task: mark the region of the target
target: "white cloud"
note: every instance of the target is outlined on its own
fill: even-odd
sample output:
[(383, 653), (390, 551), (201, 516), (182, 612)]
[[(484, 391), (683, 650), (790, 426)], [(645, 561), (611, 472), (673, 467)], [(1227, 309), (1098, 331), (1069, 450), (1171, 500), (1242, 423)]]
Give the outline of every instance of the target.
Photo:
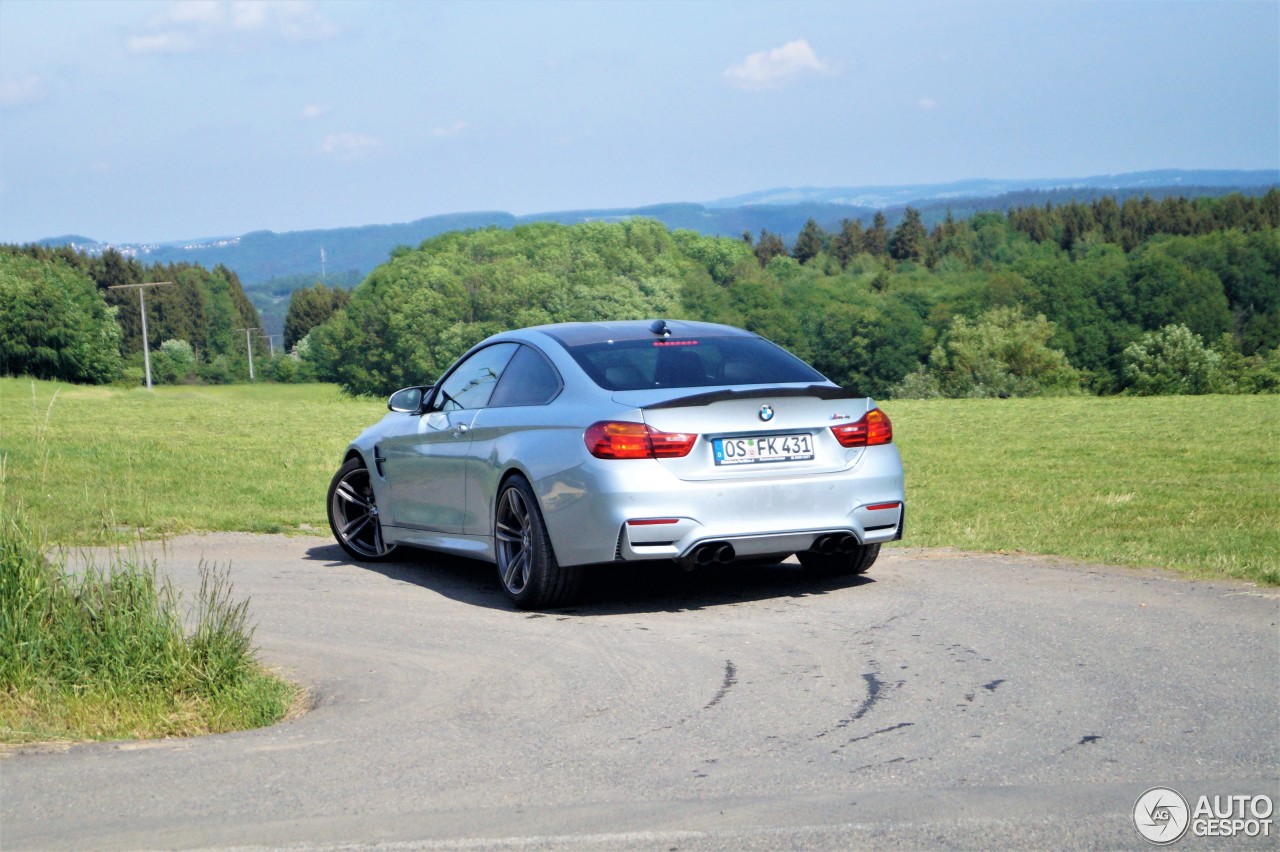
[(924, 111), (929, 111), (934, 110), (937, 106), (937, 101), (932, 98), (925, 97), (918, 100), (917, 104), (919, 108)]
[(457, 121), (448, 126), (433, 128), (432, 135), (439, 138), (456, 136), (467, 128), (468, 125), (463, 121)]
[(127, 42), (128, 52), (141, 54), (150, 53), (181, 53), (191, 51), (195, 46), (192, 38), (183, 32), (172, 31), (146, 35), (140, 35), (130, 36)]
[(329, 38), (338, 34), (338, 28), (329, 20), (313, 8), (312, 4), (303, 0), (280, 0), (272, 5), (275, 15), (275, 25), (284, 37), (294, 40), (305, 40)]
[(20, 80), (0, 84), (0, 107), (14, 107), (27, 105), (39, 102), (47, 96), (47, 89), (42, 78), (37, 75), (30, 75)]
[(230, 9), (231, 28), (238, 30), (244, 30), (253, 31), (262, 29), (269, 24), (268, 6), (261, 2), (232, 2)]
[(326, 136), (321, 143), (321, 151), (325, 154), (339, 160), (348, 161), (357, 160), (376, 152), (381, 146), (381, 141), (375, 137), (356, 133), (337, 133)]
[(191, 24), (213, 25), (220, 22), (225, 12), (224, 3), (219, 0), (179, 0), (168, 5), (164, 14), (158, 19), (162, 22), (182, 25)]
[(770, 89), (779, 88), (798, 77), (809, 74), (831, 74), (837, 72), (837, 67), (819, 58), (806, 40), (796, 39), (776, 48), (751, 54), (740, 63), (732, 65), (723, 72), (727, 81), (733, 85), (748, 89)]
[(304, 106), (300, 114), (300, 118), (307, 120), (313, 120), (322, 117), (330, 111), (330, 107), (312, 104)]
[(337, 34), (337, 27), (316, 9), (309, 0), (182, 0), (169, 4), (163, 13), (153, 20), (148, 31), (131, 35), (127, 42), (128, 49), (135, 53), (173, 53), (235, 43), (246, 36), (271, 37), (294, 41), (328, 38)]

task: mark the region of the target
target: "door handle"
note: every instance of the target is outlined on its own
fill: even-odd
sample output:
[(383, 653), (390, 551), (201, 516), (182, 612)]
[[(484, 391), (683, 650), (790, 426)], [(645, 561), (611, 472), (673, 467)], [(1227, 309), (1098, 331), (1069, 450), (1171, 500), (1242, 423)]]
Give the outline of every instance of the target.
[(459, 437), (469, 431), (469, 426), (466, 424), (458, 424), (455, 428), (452, 433), (454, 437)]

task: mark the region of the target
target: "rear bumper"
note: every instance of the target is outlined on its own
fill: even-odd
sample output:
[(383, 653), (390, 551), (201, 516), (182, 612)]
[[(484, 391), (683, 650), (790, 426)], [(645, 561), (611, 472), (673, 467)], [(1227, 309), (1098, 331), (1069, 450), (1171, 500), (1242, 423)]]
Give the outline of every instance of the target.
[[(729, 542), (740, 557), (782, 555), (809, 549), (819, 535), (848, 532), (865, 544), (891, 541), (900, 538), (905, 507), (901, 461), (895, 445), (869, 448), (850, 469), (834, 473), (710, 481), (680, 481), (657, 463), (645, 460), (592, 463), (535, 484), (555, 553), (560, 564), (573, 565), (621, 560), (681, 559), (706, 542)], [(868, 508), (887, 503), (897, 504), (891, 508)]]
[(851, 526), (810, 530), (752, 534), (707, 534), (705, 530), (696, 527), (681, 538), (672, 542), (650, 542), (633, 540), (631, 533), (634, 528), (624, 525), (617, 548), (616, 558), (626, 561), (652, 559), (685, 559), (701, 546), (713, 542), (731, 544), (737, 557), (785, 556), (810, 549), (819, 537), (831, 534), (852, 534), (863, 544), (888, 542), (899, 538), (899, 524), (895, 523), (891, 527), (870, 531)]

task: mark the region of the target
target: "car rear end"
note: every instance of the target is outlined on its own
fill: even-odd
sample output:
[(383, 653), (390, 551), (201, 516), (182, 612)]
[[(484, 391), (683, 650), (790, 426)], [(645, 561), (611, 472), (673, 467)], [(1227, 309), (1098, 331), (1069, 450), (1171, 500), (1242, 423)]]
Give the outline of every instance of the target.
[[(579, 535), (559, 536), (556, 553), (565, 561), (677, 559), (696, 564), (848, 549), (901, 538), (905, 514), (903, 473), (889, 418), (872, 400), (845, 392), (777, 346), (747, 332), (702, 324), (671, 323), (668, 333), (626, 340), (621, 332), (606, 343), (566, 347), (619, 406), (615, 413), (588, 426), (582, 436), (589, 460), (578, 470), (585, 499), (577, 504)], [(613, 552), (599, 552), (606, 534)], [(680, 365), (666, 357), (678, 351)]]

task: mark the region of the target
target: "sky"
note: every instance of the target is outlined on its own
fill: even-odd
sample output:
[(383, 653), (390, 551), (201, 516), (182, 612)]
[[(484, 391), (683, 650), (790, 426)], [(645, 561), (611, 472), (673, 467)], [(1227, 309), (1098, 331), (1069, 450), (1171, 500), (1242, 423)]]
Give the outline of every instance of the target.
[(1066, 178), (1161, 168), (1252, 169), (1280, 167), (1280, 2), (929, 2), (395, 2), (190, 0), (186, 2), (0, 0), (0, 243), (76, 234), (110, 242), (152, 242), (399, 222), (450, 212), (501, 210), (515, 214), (709, 200), (775, 187), (911, 184), (979, 178)]

